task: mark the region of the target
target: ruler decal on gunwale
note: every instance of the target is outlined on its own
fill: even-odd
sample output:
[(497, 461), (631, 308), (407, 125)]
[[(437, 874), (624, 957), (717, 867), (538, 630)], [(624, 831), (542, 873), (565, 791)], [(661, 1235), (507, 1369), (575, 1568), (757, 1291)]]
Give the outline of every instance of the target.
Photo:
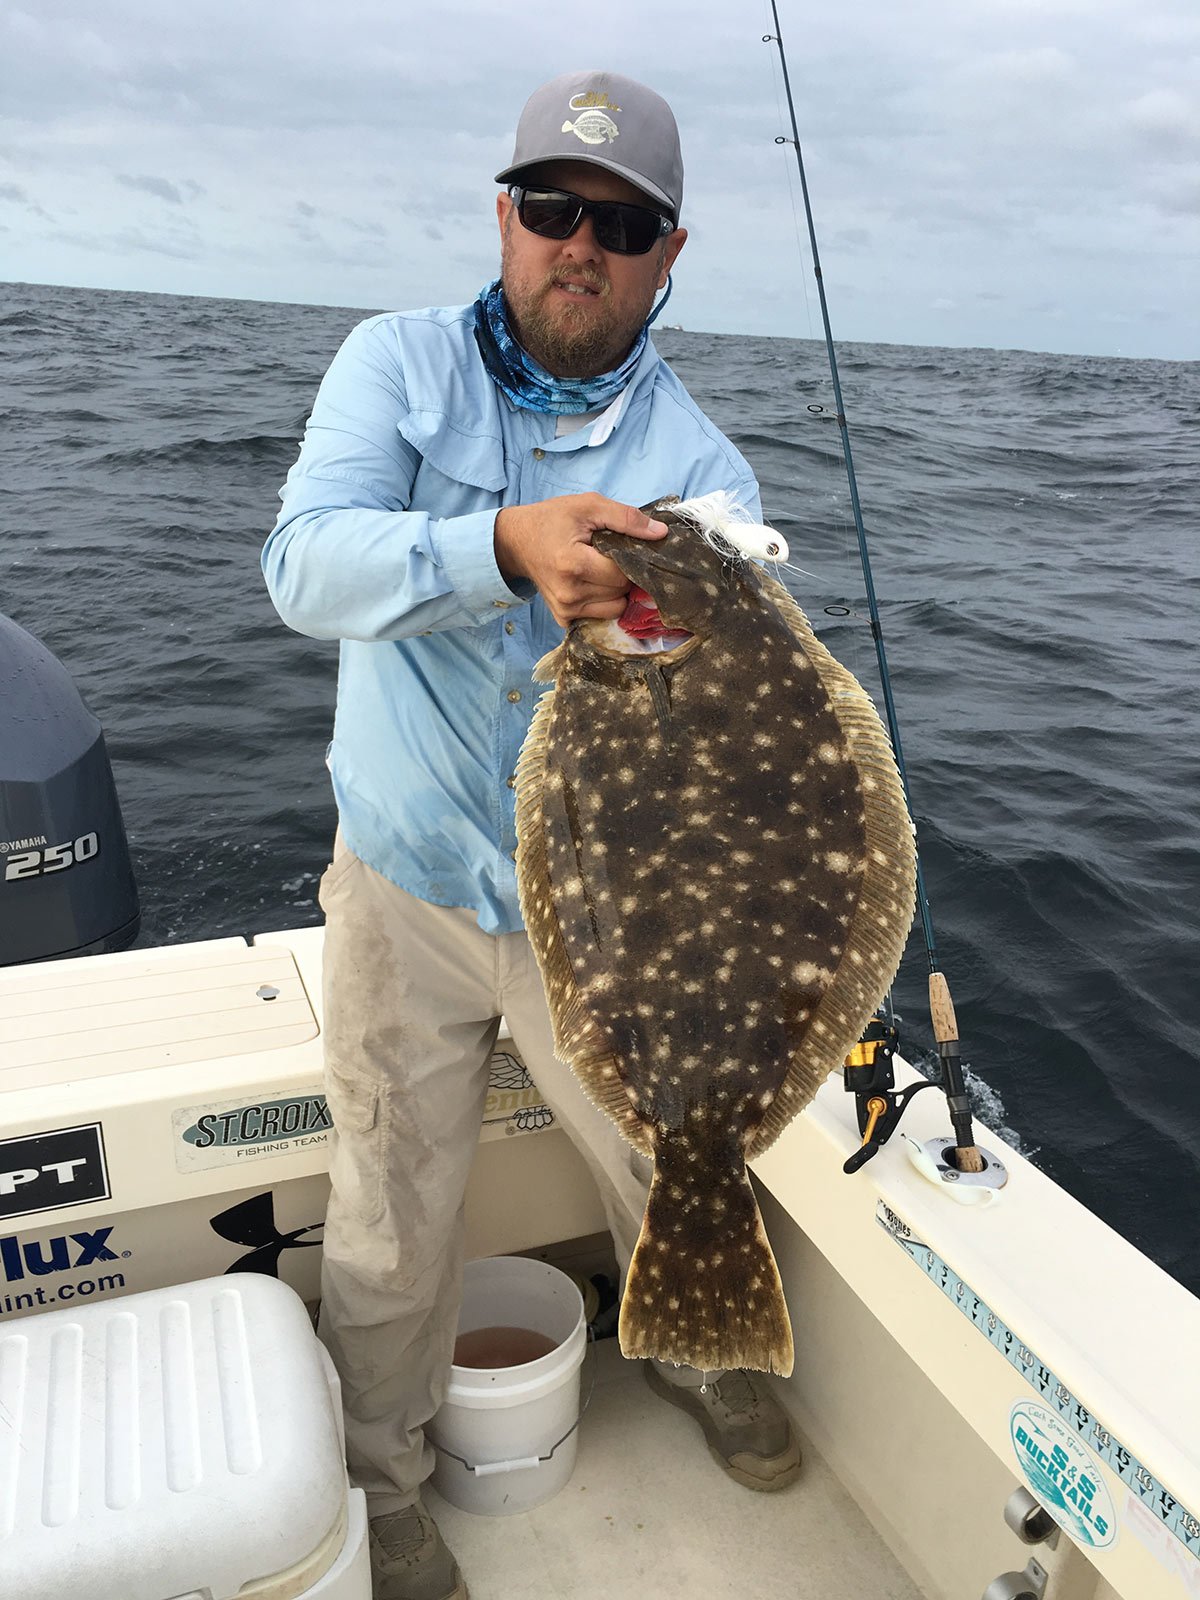
[(1200, 1558), (1200, 1518), (1186, 1508), (1071, 1392), (1057, 1376), (934, 1250), (917, 1238), (908, 1224), (881, 1199), (876, 1208), (877, 1220), (925, 1274), (1005, 1358), (1012, 1367), (1119, 1478), (1193, 1556)]

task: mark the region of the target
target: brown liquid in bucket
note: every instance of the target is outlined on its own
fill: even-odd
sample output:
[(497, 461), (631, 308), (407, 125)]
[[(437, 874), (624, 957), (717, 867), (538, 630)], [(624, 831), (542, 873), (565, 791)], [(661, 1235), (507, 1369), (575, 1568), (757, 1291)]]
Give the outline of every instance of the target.
[(534, 1330), (511, 1326), (492, 1326), (461, 1333), (456, 1340), (453, 1357), (453, 1365), (470, 1368), (504, 1368), (528, 1363), (547, 1355), (557, 1348), (556, 1341)]

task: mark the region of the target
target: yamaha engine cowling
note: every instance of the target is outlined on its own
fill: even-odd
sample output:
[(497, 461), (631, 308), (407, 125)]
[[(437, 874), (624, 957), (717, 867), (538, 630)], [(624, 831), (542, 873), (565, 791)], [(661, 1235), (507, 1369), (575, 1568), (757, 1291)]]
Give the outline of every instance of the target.
[(124, 828), (101, 727), (85, 706), (67, 671), (42, 643), (0, 614), (0, 966), (58, 957), (86, 955), (123, 949), (135, 939), (141, 915)]

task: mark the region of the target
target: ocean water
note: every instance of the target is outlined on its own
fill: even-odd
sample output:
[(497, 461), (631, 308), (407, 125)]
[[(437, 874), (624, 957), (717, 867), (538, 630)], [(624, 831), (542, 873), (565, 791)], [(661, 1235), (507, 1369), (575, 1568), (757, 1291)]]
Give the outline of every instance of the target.
[[(1200, 1049), (1200, 713), (1195, 656), (1200, 603), (1200, 364), (851, 344), (840, 347), (841, 374), (935, 929), (983, 1121), (1009, 1132), (1045, 1171), (1191, 1289), (1200, 1293)], [(0, 284), (0, 608), (57, 652), (106, 729), (141, 891), (144, 944), (257, 932), (319, 921), (314, 895), (336, 820), (323, 760), (335, 700), (336, 646), (291, 635), (274, 616), (257, 563), (321, 373), (363, 311)], [(796, 567), (787, 580), (832, 650), (874, 690), (874, 661), (823, 344), (664, 330), (656, 341), (694, 395), (757, 469), (767, 517), (787, 535)], [(924, 950), (916, 933), (895, 990), (908, 1055), (929, 1051)], [(1044, 1239), (1030, 1248), (1070, 1250), (1070, 1240)]]

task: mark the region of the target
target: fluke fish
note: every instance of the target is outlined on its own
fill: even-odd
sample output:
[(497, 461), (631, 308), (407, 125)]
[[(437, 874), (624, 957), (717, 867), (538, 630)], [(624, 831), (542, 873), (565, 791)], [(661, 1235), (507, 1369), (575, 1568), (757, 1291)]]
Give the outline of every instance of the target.
[(914, 913), (914, 837), (887, 735), (866, 692), (820, 643), (787, 591), (736, 548), (737, 529), (706, 500), (648, 507), (670, 532), (654, 543), (605, 532), (593, 539), (639, 590), (618, 621), (580, 620), (536, 671), (555, 685), (539, 705), (518, 765), (518, 882), (525, 921), (543, 973), (558, 1053), (631, 1143), (654, 1159), (655, 1171), (619, 1319), (622, 1352), (697, 1366), (791, 1372), (794, 1346), (780, 1279), (745, 1166), (770, 1145), (856, 1042), (895, 974)]

